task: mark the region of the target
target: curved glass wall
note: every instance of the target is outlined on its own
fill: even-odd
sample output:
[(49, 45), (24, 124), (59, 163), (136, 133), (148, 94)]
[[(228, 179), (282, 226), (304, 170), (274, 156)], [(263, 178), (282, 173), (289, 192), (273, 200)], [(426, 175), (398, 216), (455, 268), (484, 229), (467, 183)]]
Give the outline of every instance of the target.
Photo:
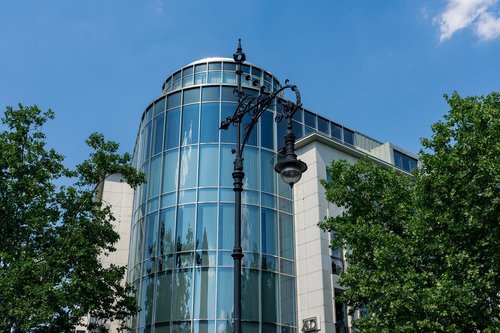
[[(146, 173), (148, 181), (135, 192), (128, 279), (137, 289), (137, 300), (142, 310), (130, 323), (137, 332), (193, 332), (232, 333), (233, 293), (233, 261), (231, 254), (234, 241), (234, 198), (232, 174), (234, 156), (231, 151), (236, 141), (236, 128), (218, 131), (221, 121), (234, 113), (236, 102), (234, 91), (236, 82), (235, 65), (231, 60), (209, 60), (189, 65), (173, 74), (166, 82), (163, 88), (164, 95), (152, 103), (143, 114), (134, 154), (134, 165)], [(274, 122), (276, 109), (272, 108), (264, 113), (254, 131), (244, 152), (244, 190), (242, 194), (242, 245), (244, 252), (242, 276), (242, 325), (244, 332), (297, 332), (296, 316), (294, 234), (291, 191), (275, 172), (276, 152), (281, 142), (279, 125)], [(254, 79), (258, 79), (271, 91), (279, 88), (279, 82), (266, 71), (251, 65), (244, 65), (242, 70)], [(257, 93), (245, 79), (246, 90), (251, 93)]]

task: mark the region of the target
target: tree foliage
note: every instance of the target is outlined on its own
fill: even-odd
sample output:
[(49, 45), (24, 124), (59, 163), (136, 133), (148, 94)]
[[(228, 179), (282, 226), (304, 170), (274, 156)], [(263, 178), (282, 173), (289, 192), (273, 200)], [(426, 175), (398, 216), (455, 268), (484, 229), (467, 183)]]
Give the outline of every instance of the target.
[[(71, 332), (85, 314), (90, 314), (101, 322), (94, 323), (92, 329), (104, 330), (103, 321), (120, 320), (137, 310), (129, 286), (120, 284), (126, 268), (117, 266), (103, 267), (100, 260), (103, 255), (115, 250), (113, 246), (119, 237), (110, 224), (114, 219), (109, 206), (95, 200), (97, 187), (108, 175), (119, 172), (133, 188), (143, 181), (143, 175), (135, 171), (129, 164), (130, 156), (117, 153), (118, 143), (106, 141), (101, 134), (92, 134), (86, 142), (93, 150), (88, 159), (71, 171), (63, 165), (63, 156), (46, 147), (45, 138), (42, 127), (46, 121), (53, 118), (52, 111), (42, 112), (37, 106), (25, 107), (19, 104), (19, 109), (7, 108), (2, 119), (5, 130), (0, 133), (0, 260), (0, 331), (5, 332)], [(57, 186), (55, 182), (64, 178), (74, 180), (74, 186)]]
[(420, 153), (420, 166), (412, 176), (381, 168), (364, 159), (352, 165), (344, 161), (333, 161), (329, 170), (332, 181), (323, 183), (326, 189), (327, 200), (346, 209), (342, 215), (328, 218), (319, 224), (322, 229), (337, 231), (332, 245), (348, 247), (347, 270), (341, 275), (340, 284), (348, 288), (340, 297), (355, 310), (366, 307), (369, 314), (355, 321), (355, 325), (362, 332), (500, 332), (500, 93), (493, 93), (485, 97), (461, 97), (455, 92), (451, 97), (444, 95), (451, 108), (443, 120), (432, 125), (432, 138), (421, 140), (424, 148)]

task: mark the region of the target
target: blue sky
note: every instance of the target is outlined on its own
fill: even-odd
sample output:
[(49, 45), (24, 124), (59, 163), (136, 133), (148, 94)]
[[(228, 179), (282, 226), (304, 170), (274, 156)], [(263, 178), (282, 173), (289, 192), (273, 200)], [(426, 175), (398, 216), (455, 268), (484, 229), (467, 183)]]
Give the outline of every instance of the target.
[(121, 144), (123, 150), (132, 152), (141, 113), (152, 100), (160, 95), (163, 80), (177, 68), (198, 59), (210, 56), (231, 56), (240, 37), (249, 61), (267, 69), (283, 81), (287, 78), (299, 86), (306, 107), (331, 119), (382, 141), (390, 141), (410, 151), (419, 152), (421, 137), (429, 137), (431, 124), (440, 119), (448, 109), (442, 96), (455, 90), (464, 95), (482, 95), (500, 89), (500, 3), (496, 0), (422, 0), (356, 1), (336, 0), (294, 1), (261, 0), (257, 1), (171, 0), (56, 0), (38, 1), (0, 0), (0, 108), (21, 103), (55, 111), (56, 119), (47, 125), (48, 143), (65, 155), (70, 165), (82, 160), (88, 151), (83, 142), (91, 132), (98, 131)]

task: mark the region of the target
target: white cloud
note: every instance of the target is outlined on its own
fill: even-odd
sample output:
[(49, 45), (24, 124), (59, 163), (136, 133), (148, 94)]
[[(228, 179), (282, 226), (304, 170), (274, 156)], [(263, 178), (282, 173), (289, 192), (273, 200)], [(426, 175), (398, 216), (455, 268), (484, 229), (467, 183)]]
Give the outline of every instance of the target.
[(495, 38), (500, 37), (500, 17), (494, 17), (490, 12), (484, 12), (477, 23), (475, 33), (481, 38), (486, 40), (490, 40)]
[(441, 42), (452, 37), (455, 32), (471, 25), (475, 25), (475, 32), (481, 39), (492, 39), (500, 35), (499, 29), (500, 19), (495, 17), (489, 10), (497, 3), (497, 0), (449, 0), (446, 9), (436, 18), (440, 31), (440, 40)]

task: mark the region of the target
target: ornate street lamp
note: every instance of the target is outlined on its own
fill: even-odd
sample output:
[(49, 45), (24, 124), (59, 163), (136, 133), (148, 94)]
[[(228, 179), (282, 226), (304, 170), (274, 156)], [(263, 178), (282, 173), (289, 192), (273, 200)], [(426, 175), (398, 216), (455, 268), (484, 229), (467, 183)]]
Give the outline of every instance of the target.
[[(262, 114), (271, 106), (274, 101), (283, 106), (280, 114), (276, 116), (275, 121), (279, 122), (285, 118), (287, 122), (287, 127), (285, 137), (285, 146), (282, 152), (284, 156), (275, 167), (275, 171), (279, 173), (284, 181), (292, 186), (299, 181), (302, 175), (307, 169), (307, 164), (297, 159), (294, 149), (295, 137), (292, 126), (292, 116), (301, 105), (300, 91), (286, 79), (285, 85), (276, 91), (267, 93), (264, 86), (260, 86), (260, 92), (257, 96), (245, 93), (242, 89), (242, 73), (241, 65), (246, 61), (246, 56), (241, 47), (241, 38), (238, 43), (237, 52), (232, 56), (236, 64), (237, 84), (236, 92), (238, 99), (238, 104), (233, 115), (221, 123), (220, 129), (227, 130), (232, 123), (237, 129), (237, 144), (233, 152), (235, 156), (233, 173), (235, 200), (235, 241), (232, 255), (234, 262), (234, 333), (241, 333), (241, 263), (243, 256), (241, 245), (241, 193), (243, 189), (243, 151), (253, 129)], [(295, 103), (281, 98), (282, 92), (289, 89), (295, 93), (296, 99)], [(245, 126), (243, 136), (241, 127), (244, 115), (250, 115), (250, 122)], [(254, 81), (252, 86), (258, 86), (258, 82)], [(247, 80), (252, 79), (248, 75)]]

